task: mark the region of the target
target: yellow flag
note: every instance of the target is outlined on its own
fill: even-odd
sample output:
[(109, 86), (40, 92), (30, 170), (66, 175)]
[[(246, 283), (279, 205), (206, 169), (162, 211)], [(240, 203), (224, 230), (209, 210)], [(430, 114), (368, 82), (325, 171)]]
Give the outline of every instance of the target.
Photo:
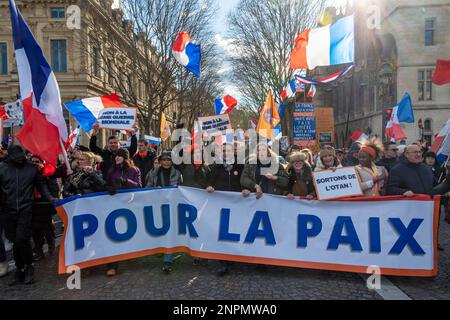
[(171, 131), (169, 125), (169, 124), (166, 120), (165, 114), (163, 113), (162, 112), (161, 121), (160, 132), (160, 136), (163, 141), (166, 141), (171, 135)]
[(269, 91), (266, 101), (262, 109), (260, 114), (260, 118), (257, 126), (256, 131), (259, 135), (268, 139), (273, 139), (273, 130), (280, 122), (280, 118), (273, 96), (272, 91)]

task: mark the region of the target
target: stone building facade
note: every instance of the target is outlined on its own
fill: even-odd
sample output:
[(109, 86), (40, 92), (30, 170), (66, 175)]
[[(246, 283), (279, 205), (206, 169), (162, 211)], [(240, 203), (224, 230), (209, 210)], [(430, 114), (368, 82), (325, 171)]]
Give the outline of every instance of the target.
[[(62, 102), (64, 103), (88, 97), (99, 96), (119, 92), (103, 64), (99, 50), (103, 50), (92, 41), (107, 47), (100, 39), (95, 39), (95, 29), (92, 33), (92, 26), (85, 21), (92, 21), (108, 24), (108, 28), (114, 30), (114, 37), (126, 39), (123, 34), (130, 31), (130, 22), (124, 19), (120, 8), (112, 9), (114, 0), (16, 0), (16, 4), (24, 17), (45, 55), (57, 78), (60, 88)], [(0, 0), (0, 103), (13, 102), (19, 92), (18, 76), (15, 62), (9, 9), (7, 0)], [(137, 107), (145, 108), (145, 87), (138, 81), (133, 81), (138, 98)], [(115, 69), (120, 70), (125, 69), (127, 64), (127, 53), (125, 50), (116, 61)], [(167, 119), (175, 125), (176, 103), (166, 113)], [(68, 124), (76, 126), (76, 122), (63, 107)], [(159, 118), (155, 117), (153, 127), (155, 131), (146, 133), (156, 134), (159, 123)], [(88, 135), (82, 134), (82, 143), (87, 145)], [(109, 132), (105, 132), (103, 139)]]
[[(409, 144), (422, 138), (430, 144), (434, 135), (450, 117), (450, 91), (448, 86), (439, 87), (431, 83), (431, 77), (437, 59), (448, 59), (450, 50), (450, 2), (443, 0), (426, 1), (412, 0), (397, 1), (378, 0), (354, 1), (354, 8), (347, 8), (355, 13), (355, 67), (354, 72), (328, 86), (319, 87), (314, 102), (319, 106), (334, 107), (336, 129), (335, 134), (336, 146), (349, 146), (351, 133), (359, 129), (370, 135), (385, 136), (385, 128), (388, 115), (387, 110), (395, 106), (406, 91), (411, 95), (416, 122), (412, 124), (402, 124)], [(313, 71), (314, 76), (324, 76), (341, 70), (346, 66), (334, 66), (332, 67), (320, 67)], [(372, 19), (379, 14), (379, 25)], [(423, 131), (419, 127), (419, 118), (424, 126)]]

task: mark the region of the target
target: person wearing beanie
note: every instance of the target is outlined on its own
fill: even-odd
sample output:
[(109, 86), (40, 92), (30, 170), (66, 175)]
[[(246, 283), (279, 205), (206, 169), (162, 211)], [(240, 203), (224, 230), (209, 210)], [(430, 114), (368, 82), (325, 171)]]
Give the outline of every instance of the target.
[(330, 146), (325, 146), (320, 150), (319, 154), (319, 158), (317, 162), (316, 167), (314, 171), (317, 172), (325, 170), (331, 170), (335, 171), (338, 168), (342, 168), (342, 166), (339, 161), (338, 159), (334, 148)]
[(145, 179), (148, 173), (153, 169), (154, 161), (156, 157), (156, 151), (152, 148), (149, 147), (148, 141), (144, 139), (140, 139), (138, 142), (138, 151), (132, 159), (134, 164), (140, 169), (141, 175), (142, 185), (145, 186)]
[[(130, 152), (126, 149), (120, 149), (116, 151), (115, 162), (112, 168), (108, 171), (106, 181), (107, 189), (110, 195), (114, 195), (118, 189), (133, 189), (142, 188), (141, 175), (140, 171), (134, 164), (130, 158)], [(115, 276), (117, 272), (118, 264), (116, 263), (108, 264), (107, 276)]]
[(292, 200), (295, 197), (306, 197), (307, 199), (311, 199), (315, 197), (315, 191), (313, 181), (312, 170), (308, 160), (307, 154), (300, 152), (296, 152), (291, 154), (288, 158), (288, 165), (286, 169), (288, 173), (289, 177), (288, 192), (288, 199)]
[[(153, 187), (174, 187), (180, 185), (182, 182), (182, 176), (179, 170), (178, 170), (173, 166), (172, 157), (171, 151), (163, 151), (159, 157), (157, 162), (155, 162), (154, 168), (149, 172), (146, 178), (146, 187), (150, 188)], [(170, 274), (172, 271), (172, 264), (173, 258), (172, 254), (165, 254), (163, 259), (164, 263), (162, 270), (166, 274)]]
[(358, 154), (359, 165), (355, 167), (361, 182), (361, 186), (365, 197), (373, 197), (380, 196), (385, 194), (385, 188), (388, 176), (388, 172), (384, 167), (376, 166), (375, 161), (381, 156), (383, 149), (383, 145), (379, 139), (373, 138), (363, 143)]
[(443, 180), (445, 176), (444, 171), (441, 167), (437, 161), (437, 157), (435, 153), (430, 151), (424, 154), (424, 163), (430, 167), (433, 173), (434, 179), (434, 186), (438, 185)]
[(32, 248), (30, 240), (32, 235), (32, 206), (34, 198), (34, 192), (36, 187), (44, 200), (51, 202), (58, 201), (50, 193), (43, 177), (36, 166), (27, 161), (25, 151), (19, 145), (11, 145), (8, 149), (8, 156), (6, 161), (0, 163), (0, 194), (2, 194), (2, 210), (0, 210), (0, 223), (5, 229), (6, 238), (13, 243), (14, 258), (16, 266), (16, 271), (13, 282), (9, 285), (15, 285), (21, 283), (30, 284), (34, 283), (34, 272)]

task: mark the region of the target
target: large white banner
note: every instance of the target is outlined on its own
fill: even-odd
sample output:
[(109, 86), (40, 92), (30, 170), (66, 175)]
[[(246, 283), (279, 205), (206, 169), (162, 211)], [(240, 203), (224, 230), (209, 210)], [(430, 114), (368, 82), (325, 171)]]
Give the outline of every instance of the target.
[(59, 272), (64, 274), (69, 266), (76, 265), (81, 268), (159, 253), (187, 252), (196, 257), (263, 264), (366, 273), (368, 266), (380, 266), (382, 275), (433, 276), (437, 274), (436, 236), (439, 199), (432, 200), (426, 196), (420, 196), (410, 199), (400, 197), (367, 199), (363, 198), (327, 202), (300, 200), (289, 200), (283, 196), (265, 195), (257, 201), (253, 195), (244, 199), (240, 193), (216, 192), (209, 194), (203, 190), (181, 187), (180, 188), (146, 189), (123, 191), (113, 196), (103, 194), (80, 196), (60, 202), (57, 209), (66, 226), (60, 253)]

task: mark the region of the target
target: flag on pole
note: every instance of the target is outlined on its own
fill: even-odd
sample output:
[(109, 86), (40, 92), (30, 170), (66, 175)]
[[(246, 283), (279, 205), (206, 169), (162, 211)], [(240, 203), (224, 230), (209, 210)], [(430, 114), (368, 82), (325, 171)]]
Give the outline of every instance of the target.
[(201, 61), (201, 46), (193, 43), (188, 32), (180, 32), (176, 40), (173, 45), (172, 49), (172, 53), (176, 60), (178, 62), (195, 75), (195, 76), (200, 77)]
[(69, 148), (69, 147), (73, 149), (79, 141), (80, 133), (81, 126), (79, 124), (73, 131), (71, 126), (70, 130), (71, 132), (67, 141), (65, 145), (66, 145), (66, 149), (68, 152)]
[(281, 94), (281, 100), (284, 101), (289, 98), (294, 97), (296, 92), (296, 83), (295, 79), (292, 79), (286, 86), (283, 90)]
[(291, 53), (291, 60), (290, 65), (292, 69), (313, 69), (318, 66), (326, 66), (350, 63), (354, 62), (354, 53), (355, 49), (354, 38), (354, 15), (342, 18), (330, 25), (324, 27), (306, 30), (297, 37), (294, 42), (294, 47)]
[(316, 92), (316, 86), (313, 84), (311, 84), (310, 90), (308, 92), (307, 97), (312, 98), (315, 96)]
[(430, 150), (438, 155), (443, 154), (446, 156), (450, 156), (450, 118), (440, 131), (435, 138), (431, 147)]
[(280, 122), (280, 118), (273, 96), (272, 91), (269, 91), (267, 96), (266, 101), (262, 109), (260, 114), (260, 118), (256, 130), (256, 132), (261, 136), (268, 139), (273, 140), (274, 136), (273, 130)]
[(161, 120), (160, 131), (160, 135), (162, 140), (165, 141), (171, 136), (171, 130), (169, 124), (166, 120), (165, 114), (163, 113), (162, 112)]
[(29, 28), (15, 4), (14, 0), (9, 0), (10, 11), (15, 52), (21, 95), (26, 120), (22, 129), (16, 135), (22, 146), (52, 166), (56, 167), (58, 155), (62, 152), (62, 142), (67, 141), (68, 137), (67, 127), (62, 111), (59, 87), (56, 78), (41, 49)]

